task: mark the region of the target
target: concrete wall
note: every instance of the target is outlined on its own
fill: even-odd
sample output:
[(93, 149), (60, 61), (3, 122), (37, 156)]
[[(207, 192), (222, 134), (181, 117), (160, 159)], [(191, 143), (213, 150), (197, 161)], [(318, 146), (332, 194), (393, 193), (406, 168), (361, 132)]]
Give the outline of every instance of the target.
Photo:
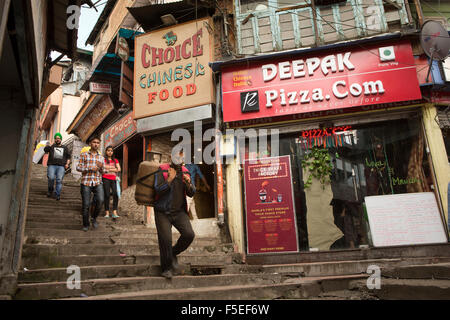
[(47, 28), (47, 0), (31, 0), (32, 14), (33, 18), (34, 32), (34, 36), (36, 44), (36, 57), (35, 57), (37, 64), (37, 75), (39, 82), (38, 91), (38, 97), (40, 97), (41, 93), (43, 73), (44, 64), (46, 56), (46, 50)]
[(244, 214), (243, 207), (245, 203), (245, 199), (242, 198), (241, 173), (239, 170), (239, 158), (236, 158), (234, 162), (226, 165), (225, 171), (226, 177), (226, 195), (227, 199), (226, 204), (226, 208), (228, 215), (228, 224), (231, 238), (235, 246), (235, 251), (240, 253), (245, 254), (244, 223)]
[[(99, 33), (97, 37), (100, 38), (99, 42), (94, 44), (94, 49), (92, 63), (94, 64), (99, 57), (104, 54), (111, 43), (114, 37), (117, 33), (122, 23), (125, 18), (129, 13), (126, 7), (131, 7), (136, 0), (119, 0), (116, 4), (103, 28)], [(108, 26), (105, 28), (106, 24)]]
[(435, 106), (432, 104), (426, 104), (423, 108), (423, 120), (426, 134), (436, 175), (437, 182), (445, 216), (448, 223), (448, 200), (447, 187), (450, 180), (450, 170), (444, 142), (441, 130), (435, 120), (437, 112)]
[(64, 95), (63, 98), (61, 107), (60, 112), (61, 115), (60, 120), (60, 131), (63, 136), (63, 142), (64, 142), (74, 136), (73, 134), (70, 134), (66, 131), (81, 108), (82, 104), (81, 103), (83, 98), (79, 97), (70, 95)]
[(0, 162), (0, 227), (2, 231), (0, 235), (0, 248), (2, 248), (9, 211), (11, 199), (11, 191), (13, 183), (18, 152), (21, 129), (23, 121), (25, 104), (24, 95), (18, 91), (13, 91), (5, 89), (0, 89), (0, 99), (2, 102), (0, 105), (0, 134), (0, 147), (2, 150), (2, 159)]

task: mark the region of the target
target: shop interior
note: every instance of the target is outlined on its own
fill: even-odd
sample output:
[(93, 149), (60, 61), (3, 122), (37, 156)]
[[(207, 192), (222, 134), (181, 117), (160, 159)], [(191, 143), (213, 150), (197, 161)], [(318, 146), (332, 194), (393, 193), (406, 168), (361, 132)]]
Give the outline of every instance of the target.
[[(300, 251), (308, 251), (313, 248), (322, 251), (341, 249), (351, 249), (372, 245), (367, 214), (364, 200), (366, 196), (424, 192), (432, 192), (433, 178), (420, 116), (416, 115), (396, 120), (343, 126), (318, 125), (313, 129), (280, 135), (279, 156), (291, 155), (291, 169), (299, 245)], [(245, 158), (252, 157), (247, 148)], [(267, 150), (263, 156), (270, 156), (271, 152)]]

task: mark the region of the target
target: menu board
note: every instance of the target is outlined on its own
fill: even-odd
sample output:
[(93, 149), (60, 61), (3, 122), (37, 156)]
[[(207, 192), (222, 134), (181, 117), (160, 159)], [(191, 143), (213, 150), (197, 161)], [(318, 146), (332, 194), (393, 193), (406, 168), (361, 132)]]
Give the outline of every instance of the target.
[(423, 193), (414, 193), (365, 197), (368, 216), (374, 247), (386, 246), (407, 245), (437, 243), (443, 243), (447, 242), (447, 238), (439, 210), (436, 201), (434, 193), (430, 192)]
[(297, 231), (297, 227), (293, 202), (293, 198), (290, 160), (289, 156), (265, 158), (255, 160), (246, 160), (244, 164), (245, 179), (246, 213), (247, 245), (247, 250), (248, 254), (259, 253), (298, 252)]

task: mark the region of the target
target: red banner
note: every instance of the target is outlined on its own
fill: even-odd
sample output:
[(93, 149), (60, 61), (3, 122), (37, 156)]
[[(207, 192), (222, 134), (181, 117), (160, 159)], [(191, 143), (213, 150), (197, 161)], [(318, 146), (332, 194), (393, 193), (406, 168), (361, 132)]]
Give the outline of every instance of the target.
[(247, 65), (225, 68), (222, 73), (223, 114), (225, 122), (271, 117), (276, 117), (294, 114), (316, 112), (339, 109), (421, 99), (421, 94), (417, 77), (416, 65), (413, 57), (411, 45), (407, 42), (394, 45), (385, 45), (371, 46), (367, 48), (353, 48), (320, 56), (311, 55), (256, 62), (251, 62)]
[(297, 230), (296, 223), (291, 176), (290, 156), (282, 156), (252, 160), (246, 160), (244, 164), (245, 180), (247, 242), (249, 254), (260, 253), (298, 252)]

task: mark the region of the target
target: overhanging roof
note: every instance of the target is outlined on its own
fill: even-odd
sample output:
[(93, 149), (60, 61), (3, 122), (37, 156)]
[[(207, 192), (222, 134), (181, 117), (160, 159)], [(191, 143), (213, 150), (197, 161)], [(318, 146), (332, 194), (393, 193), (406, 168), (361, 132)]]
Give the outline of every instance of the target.
[(118, 0), (108, 0), (100, 16), (97, 21), (88, 38), (85, 43), (85, 45), (93, 45), (96, 39), (98, 34), (106, 21), (109, 17), (117, 1)]
[(204, 5), (199, 2), (197, 6), (197, 13), (195, 2), (187, 0), (181, 1), (162, 4), (157, 4), (139, 7), (131, 7), (127, 8), (132, 15), (145, 31), (148, 32), (160, 28), (165, 27), (162, 23), (160, 16), (168, 14), (172, 14), (179, 24), (180, 23), (202, 18), (206, 16), (210, 16), (214, 14), (215, 8)]
[(71, 4), (80, 5), (86, 4), (92, 7), (93, 5), (90, 0), (78, 0), (74, 1), (68, 0), (48, 0), (47, 15), (48, 15), (47, 22), (47, 32), (48, 46), (49, 48), (65, 54), (69, 57), (72, 58), (77, 55), (77, 47), (78, 29), (76, 28), (71, 29), (67, 27), (67, 20), (68, 18), (67, 9)]
[[(118, 85), (119, 83), (121, 72), (121, 64), (122, 60), (114, 53), (109, 52), (97, 58), (97, 60), (93, 62), (91, 70), (85, 82), (81, 88), (81, 90), (89, 90), (89, 82), (93, 81), (104, 82), (112, 84), (114, 91), (114, 85)], [(118, 36), (123, 37), (129, 40), (129, 43), (134, 44), (134, 38), (142, 33), (141, 32), (135, 31), (129, 29), (121, 28), (118, 33)], [(131, 68), (133, 67), (134, 57), (130, 56), (128, 60), (128, 63)], [(114, 39), (111, 43), (115, 43)]]

